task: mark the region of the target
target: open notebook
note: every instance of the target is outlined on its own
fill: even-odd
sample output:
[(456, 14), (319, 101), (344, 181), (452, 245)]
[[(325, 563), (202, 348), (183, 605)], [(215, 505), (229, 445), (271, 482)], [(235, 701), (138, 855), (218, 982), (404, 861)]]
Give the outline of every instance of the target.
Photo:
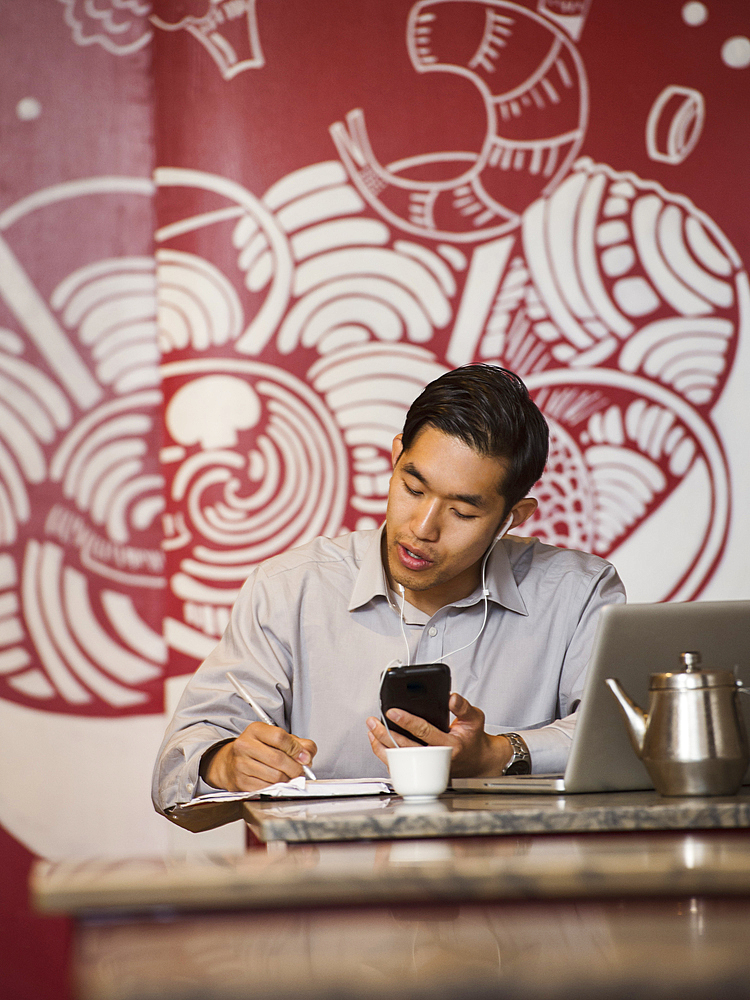
[(322, 798), (376, 795), (392, 793), (392, 786), (387, 778), (316, 779), (311, 780), (302, 776), (290, 780), (266, 786), (254, 792), (234, 792), (218, 790), (202, 794), (179, 806), (183, 811), (200, 807), (201, 805), (234, 802), (265, 798), (295, 799), (300, 798)]
[[(570, 755), (564, 775), (511, 775), (495, 778), (453, 779), (452, 787), (459, 790), (493, 792), (605, 792), (654, 788), (647, 771), (632, 749), (617, 703), (604, 682), (609, 676), (618, 679), (631, 698), (647, 712), (650, 673), (680, 670), (680, 652), (698, 650), (702, 655), (702, 668), (732, 670), (746, 685), (750, 684), (750, 601), (609, 605), (600, 614), (592, 656), (576, 724)], [(750, 696), (738, 695), (748, 730), (750, 731)], [(744, 780), (750, 780), (750, 769)]]
[(309, 780), (302, 776), (289, 781), (268, 786), (256, 792), (231, 792), (218, 790), (198, 796), (187, 802), (177, 804), (166, 811), (166, 816), (177, 824), (196, 833), (240, 818), (242, 814), (242, 802), (254, 799), (284, 799), (349, 798), (355, 796), (376, 796), (392, 794), (392, 787), (387, 779), (360, 778), (346, 779), (323, 779)]

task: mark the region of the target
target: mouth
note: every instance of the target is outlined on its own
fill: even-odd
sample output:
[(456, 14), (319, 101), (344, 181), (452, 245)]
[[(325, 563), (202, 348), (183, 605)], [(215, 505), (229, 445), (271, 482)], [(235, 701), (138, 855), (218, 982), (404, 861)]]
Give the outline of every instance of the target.
[(433, 565), (433, 561), (425, 556), (426, 555), (418, 550), (408, 548), (401, 543), (397, 542), (396, 547), (399, 559), (403, 566), (409, 570), (418, 571), (429, 567)]

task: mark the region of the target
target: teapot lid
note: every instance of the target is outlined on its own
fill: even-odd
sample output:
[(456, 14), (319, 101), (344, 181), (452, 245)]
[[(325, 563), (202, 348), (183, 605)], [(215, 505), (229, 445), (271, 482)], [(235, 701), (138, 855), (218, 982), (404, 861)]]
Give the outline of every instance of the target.
[(736, 679), (733, 672), (725, 670), (711, 671), (704, 671), (700, 669), (701, 655), (698, 651), (680, 652), (680, 658), (684, 666), (684, 670), (678, 671), (652, 674), (650, 680), (650, 689), (669, 689), (692, 690), (725, 686), (736, 686)]

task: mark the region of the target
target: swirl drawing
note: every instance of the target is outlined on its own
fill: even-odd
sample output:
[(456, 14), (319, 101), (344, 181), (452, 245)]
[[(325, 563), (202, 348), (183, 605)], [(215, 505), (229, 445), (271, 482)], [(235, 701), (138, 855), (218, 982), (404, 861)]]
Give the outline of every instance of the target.
[(50, 711), (97, 716), (159, 710), (166, 660), (159, 606), (152, 602), (164, 589), (164, 559), (158, 533), (164, 502), (162, 474), (152, 455), (162, 398), (156, 344), (156, 287), (152, 258), (97, 256), (94, 244), (81, 247), (71, 242), (65, 272), (47, 297), (39, 290), (28, 266), (14, 249), (15, 230), (31, 217), (43, 231), (48, 211), (75, 211), (91, 197), (109, 199), (114, 207), (152, 193), (148, 182), (106, 178), (60, 185), (7, 209), (0, 218), (1, 294), (17, 321), (17, 328), (0, 330), (0, 532), (5, 551), (0, 558), (0, 697)]

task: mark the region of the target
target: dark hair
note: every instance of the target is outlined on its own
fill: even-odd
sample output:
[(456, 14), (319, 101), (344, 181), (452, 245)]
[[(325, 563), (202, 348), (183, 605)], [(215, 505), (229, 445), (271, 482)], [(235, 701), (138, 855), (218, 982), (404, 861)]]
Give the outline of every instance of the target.
[(475, 364), (457, 368), (444, 374), (429, 384), (411, 405), (404, 423), (402, 442), (404, 450), (410, 448), (419, 432), (426, 426), (431, 426), (462, 441), (481, 454), (504, 459), (508, 462), (508, 471), (498, 489), (506, 498), (506, 513), (527, 494), (542, 475), (547, 458), (549, 445), (549, 430), (543, 415), (531, 398), (525, 385), (517, 375), (503, 368), (486, 364)]

